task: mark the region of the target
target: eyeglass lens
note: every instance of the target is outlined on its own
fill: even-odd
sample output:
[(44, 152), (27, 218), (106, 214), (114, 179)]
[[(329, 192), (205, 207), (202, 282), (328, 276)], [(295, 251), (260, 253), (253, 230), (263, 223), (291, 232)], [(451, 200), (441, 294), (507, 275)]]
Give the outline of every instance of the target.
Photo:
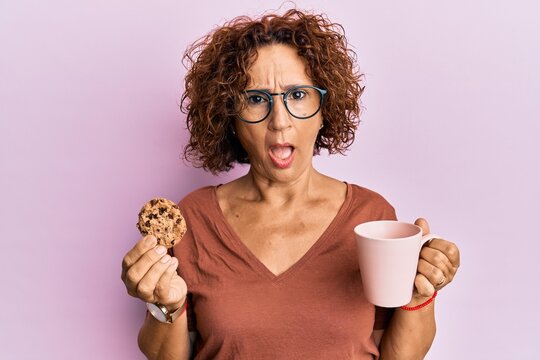
[[(296, 118), (304, 119), (314, 116), (319, 110), (321, 105), (322, 95), (318, 89), (310, 87), (295, 87), (286, 92), (284, 96), (284, 103), (289, 113)], [(257, 122), (266, 118), (272, 109), (272, 99), (270, 94), (259, 90), (248, 90), (244, 95), (242, 107), (240, 115), (243, 120), (251, 122)], [(280, 93), (279, 97), (283, 97)]]

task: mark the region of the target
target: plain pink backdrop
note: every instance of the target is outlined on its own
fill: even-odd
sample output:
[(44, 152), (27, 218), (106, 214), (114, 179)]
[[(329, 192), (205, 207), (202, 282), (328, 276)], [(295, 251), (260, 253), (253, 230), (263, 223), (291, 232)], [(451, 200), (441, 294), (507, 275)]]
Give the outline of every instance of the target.
[[(179, 59), (187, 45), (229, 18), (279, 8), (281, 1), (37, 1), (12, 0), (0, 3), (0, 125), (2, 250), (1, 261), (0, 359), (142, 359), (135, 341), (144, 313), (143, 303), (128, 296), (120, 280), (121, 258), (139, 238), (135, 225), (139, 206), (155, 195), (177, 200), (196, 187), (224, 182), (246, 171), (240, 167), (227, 176), (214, 177), (184, 164), (179, 158), (186, 138), (185, 118), (178, 109), (184, 71)], [(448, 2), (402, 1), (388, 5), (373, 1), (297, 1), (298, 7), (321, 11), (342, 25), (366, 75), (365, 112), (353, 147), (346, 157), (323, 155), (315, 160), (316, 167), (331, 176), (371, 188), (385, 196), (396, 208), (400, 219), (410, 221), (420, 216), (428, 218), (433, 231), (460, 245), (463, 264), (455, 281), (437, 297), (438, 333), (427, 359), (533, 359), (539, 334), (538, 241), (539, 201), (540, 65), (538, 6), (534, 1), (459, 1)]]

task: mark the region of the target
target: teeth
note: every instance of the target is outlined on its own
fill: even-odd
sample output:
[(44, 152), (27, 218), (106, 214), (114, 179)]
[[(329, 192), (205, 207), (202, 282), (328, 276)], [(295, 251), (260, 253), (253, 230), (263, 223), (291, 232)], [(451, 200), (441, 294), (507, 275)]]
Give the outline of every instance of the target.
[(292, 154), (293, 148), (289, 146), (279, 146), (277, 147), (272, 147), (271, 150), (273, 155), (277, 158), (281, 160), (283, 160), (287, 158)]

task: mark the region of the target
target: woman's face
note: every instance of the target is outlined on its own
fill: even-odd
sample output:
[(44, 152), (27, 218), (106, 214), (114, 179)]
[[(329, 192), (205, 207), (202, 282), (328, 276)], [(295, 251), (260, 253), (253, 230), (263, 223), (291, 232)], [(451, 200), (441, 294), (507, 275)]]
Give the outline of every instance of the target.
[[(309, 119), (297, 119), (288, 113), (282, 100), (282, 95), (273, 96), (273, 105), (271, 113), (264, 121), (257, 123), (246, 123), (240, 120), (236, 120), (236, 133), (250, 160), (251, 168), (258, 176), (262, 176), (271, 181), (284, 182), (294, 181), (311, 169), (315, 141), (322, 122), (321, 111)], [(295, 86), (302, 85), (314, 85), (306, 73), (306, 64), (293, 47), (280, 44), (264, 46), (258, 50), (258, 57), (249, 70), (250, 82), (246, 90), (265, 90), (270, 93), (282, 93)]]

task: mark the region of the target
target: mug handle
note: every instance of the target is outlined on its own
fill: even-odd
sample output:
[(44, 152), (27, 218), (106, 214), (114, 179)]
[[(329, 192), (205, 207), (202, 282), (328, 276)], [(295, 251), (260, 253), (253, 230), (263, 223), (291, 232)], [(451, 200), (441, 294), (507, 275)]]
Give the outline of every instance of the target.
[(436, 238), (442, 239), (441, 237), (435, 234), (432, 234), (430, 233), (423, 236), (422, 237), (422, 241), (421, 246), (422, 246), (428, 241), (430, 241)]

